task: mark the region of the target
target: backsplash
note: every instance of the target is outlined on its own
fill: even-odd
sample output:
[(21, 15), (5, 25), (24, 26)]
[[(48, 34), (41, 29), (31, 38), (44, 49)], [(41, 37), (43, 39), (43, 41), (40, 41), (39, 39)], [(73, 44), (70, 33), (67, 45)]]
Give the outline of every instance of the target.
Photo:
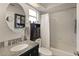
[(4, 46), (4, 42), (0, 42), (0, 48), (3, 48)]
[(6, 41), (0, 42), (0, 48), (4, 48), (6, 46), (11, 46), (22, 42), (27, 40), (28, 39), (17, 38), (15, 39), (14, 39)]
[(9, 46), (19, 43), (23, 41), (22, 38), (18, 38), (16, 39), (8, 40), (8, 46)]

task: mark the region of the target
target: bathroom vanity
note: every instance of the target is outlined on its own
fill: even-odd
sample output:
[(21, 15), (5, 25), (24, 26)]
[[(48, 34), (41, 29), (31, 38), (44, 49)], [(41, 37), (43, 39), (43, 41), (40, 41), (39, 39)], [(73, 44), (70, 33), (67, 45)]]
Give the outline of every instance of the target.
[[(0, 56), (38, 56), (39, 54), (38, 49), (39, 51), (39, 44), (35, 42), (29, 41), (24, 41), (26, 42), (21, 42), (23, 43), (16, 44), (12, 46), (7, 46), (3, 48), (0, 48)], [(27, 46), (25, 49), (18, 51), (11, 51), (11, 47), (12, 48), (18, 45), (22, 45), (20, 44), (28, 44), (28, 48)], [(16, 48), (16, 50), (17, 50), (17, 49)]]

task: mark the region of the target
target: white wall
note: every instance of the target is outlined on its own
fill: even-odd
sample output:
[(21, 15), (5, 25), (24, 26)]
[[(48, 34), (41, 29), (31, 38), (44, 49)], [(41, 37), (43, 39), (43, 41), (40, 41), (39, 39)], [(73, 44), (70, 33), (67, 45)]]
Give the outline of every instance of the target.
[(69, 9), (68, 9), (56, 12), (52, 13), (48, 13), (50, 14), (50, 34), (51, 42), (50, 40), (51, 44), (51, 47), (62, 50), (73, 53), (76, 51), (76, 36), (74, 32), (74, 30), (75, 22), (74, 22), (76, 18), (76, 8), (71, 8)]

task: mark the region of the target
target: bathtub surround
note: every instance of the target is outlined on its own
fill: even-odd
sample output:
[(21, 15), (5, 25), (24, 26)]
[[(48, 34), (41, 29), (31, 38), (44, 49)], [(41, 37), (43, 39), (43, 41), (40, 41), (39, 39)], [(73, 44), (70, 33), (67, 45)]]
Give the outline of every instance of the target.
[[(67, 4), (66, 6), (63, 5), (64, 7), (62, 7), (62, 10), (60, 10), (55, 12), (51, 12), (49, 13), (49, 18), (50, 18), (50, 43), (52, 48), (58, 49), (57, 50), (60, 50), (74, 54), (74, 52), (76, 52), (76, 33), (74, 33), (75, 22), (74, 22), (76, 18), (76, 4), (74, 4), (75, 5), (75, 7), (73, 7), (73, 4), (70, 3), (70, 4)], [(67, 8), (67, 5), (70, 5), (68, 6), (69, 8)], [(66, 7), (66, 9), (63, 9), (64, 8)], [(69, 6), (72, 6), (72, 7), (69, 7)], [(61, 7), (61, 6), (60, 6)]]

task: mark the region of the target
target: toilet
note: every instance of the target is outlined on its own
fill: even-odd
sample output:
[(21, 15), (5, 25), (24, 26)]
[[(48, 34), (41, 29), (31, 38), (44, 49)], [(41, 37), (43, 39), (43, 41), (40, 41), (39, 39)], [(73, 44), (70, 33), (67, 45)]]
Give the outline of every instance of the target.
[(46, 48), (42, 47), (41, 46), (41, 39), (38, 39), (34, 42), (37, 42), (39, 45), (39, 55), (42, 56), (52, 56), (52, 51)]

